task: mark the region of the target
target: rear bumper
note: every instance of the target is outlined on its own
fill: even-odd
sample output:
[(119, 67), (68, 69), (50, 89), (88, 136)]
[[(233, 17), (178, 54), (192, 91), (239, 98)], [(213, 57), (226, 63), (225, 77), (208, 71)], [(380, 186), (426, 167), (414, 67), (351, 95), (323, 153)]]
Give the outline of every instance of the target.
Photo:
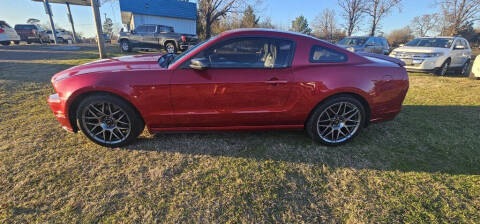
[(56, 117), (57, 121), (61, 124), (62, 128), (70, 132), (74, 132), (67, 114), (65, 111), (65, 102), (60, 98), (58, 94), (52, 94), (54, 95), (50, 95), (47, 99), (47, 102), (49, 105), (52, 111)]
[(428, 69), (421, 69), (411, 68), (407, 68), (407, 71), (410, 72), (425, 73), (434, 73), (438, 71), (439, 69), (440, 68)]

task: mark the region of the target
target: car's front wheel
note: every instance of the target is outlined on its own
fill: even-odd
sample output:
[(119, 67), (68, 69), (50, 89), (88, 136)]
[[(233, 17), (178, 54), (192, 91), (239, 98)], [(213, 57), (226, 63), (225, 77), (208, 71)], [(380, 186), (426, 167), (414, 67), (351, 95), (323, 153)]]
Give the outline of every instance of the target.
[(122, 40), (120, 43), (120, 45), (122, 52), (130, 52), (132, 50), (130, 44), (128, 40)]
[(354, 138), (364, 126), (366, 121), (366, 110), (362, 103), (358, 100), (348, 95), (340, 95), (327, 100), (315, 109), (306, 126), (307, 132), (312, 139), (325, 145), (332, 146), (338, 146), (344, 144)]
[(451, 60), (447, 59), (438, 70), (436, 73), (437, 75), (441, 76), (445, 76), (447, 73), (450, 67), (450, 61)]
[(97, 144), (111, 148), (122, 146), (133, 142), (143, 131), (145, 124), (136, 110), (130, 105), (120, 98), (109, 95), (92, 95), (82, 100), (77, 109), (77, 121), (80, 128), (85, 135), (91, 140)]

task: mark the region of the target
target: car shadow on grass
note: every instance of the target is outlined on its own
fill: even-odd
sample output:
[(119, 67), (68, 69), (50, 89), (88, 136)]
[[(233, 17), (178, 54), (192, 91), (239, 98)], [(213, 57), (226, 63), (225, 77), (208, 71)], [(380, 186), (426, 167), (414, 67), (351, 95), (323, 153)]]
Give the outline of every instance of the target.
[(480, 174), (480, 130), (480, 106), (415, 106), (405, 106), (401, 114), (393, 121), (369, 126), (353, 141), (343, 146), (337, 147), (326, 147), (314, 142), (302, 131), (225, 132), (185, 133), (159, 133), (149, 137), (142, 137), (135, 144), (122, 148), (128, 150), (152, 151), (187, 154), (195, 156), (226, 157), (264, 161), (270, 160), (281, 162), (303, 163), (315, 165), (325, 165), (336, 168), (341, 167), (345, 168), (399, 171), (408, 172), (437, 172), (449, 174)]

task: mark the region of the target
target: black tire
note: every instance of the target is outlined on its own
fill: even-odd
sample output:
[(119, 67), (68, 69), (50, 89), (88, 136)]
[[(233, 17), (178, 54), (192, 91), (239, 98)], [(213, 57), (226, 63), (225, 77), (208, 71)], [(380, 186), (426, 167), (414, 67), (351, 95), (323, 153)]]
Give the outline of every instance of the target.
[(450, 59), (447, 59), (442, 65), (436, 72), (436, 75), (441, 76), (445, 76), (447, 74), (450, 67)]
[(31, 44), (33, 42), (27, 41), (27, 44)]
[(20, 43), (20, 41), (14, 41), (15, 46), (16, 45), (19, 45)]
[(82, 100), (77, 108), (76, 115), (78, 125), (82, 131), (90, 140), (99, 145), (113, 148), (123, 146), (131, 143), (136, 140), (139, 135), (143, 132), (145, 125), (140, 115), (129, 103), (118, 97), (105, 94), (101, 94), (97, 95), (91, 95)]
[(466, 77), (469, 71), (470, 65), (470, 60), (469, 60), (461, 67), (460, 74), (462, 77)]
[(1, 42), (0, 43), (1, 45), (5, 46), (9, 46), (11, 43), (11, 41), (3, 41)]
[[(339, 95), (328, 99), (316, 107), (306, 124), (306, 130), (309, 136), (315, 141), (328, 146), (340, 146), (350, 141), (357, 136), (365, 124), (367, 116), (365, 106), (357, 99), (349, 95)], [(335, 112), (339, 112), (337, 116), (332, 116)], [(339, 138), (340, 133), (343, 133), (340, 140)], [(350, 111), (350, 113), (345, 113), (346, 111)]]
[(174, 54), (177, 53), (177, 48), (174, 42), (170, 41), (166, 43), (165, 44), (165, 49), (167, 52), (168, 53)]
[(121, 40), (120, 44), (120, 48), (122, 52), (131, 52), (132, 50), (131, 44), (130, 44), (128, 40)]

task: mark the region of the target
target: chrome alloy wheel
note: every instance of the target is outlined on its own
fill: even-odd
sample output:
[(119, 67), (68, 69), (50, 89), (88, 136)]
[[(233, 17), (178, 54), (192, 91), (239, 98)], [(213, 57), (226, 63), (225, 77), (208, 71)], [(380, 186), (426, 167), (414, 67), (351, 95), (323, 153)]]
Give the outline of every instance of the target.
[(317, 121), (317, 130), (318, 134), (325, 142), (332, 143), (339, 143), (344, 142), (351, 138), (359, 129), (362, 122), (362, 116), (359, 108), (355, 105), (351, 103), (347, 102), (338, 102), (328, 107), (323, 111), (321, 113)]
[(167, 53), (173, 54), (174, 52), (175, 54), (175, 46), (172, 44), (170, 43), (166, 45), (166, 49)]
[(128, 51), (129, 49), (129, 43), (127, 41), (123, 41), (122, 43), (122, 47), (123, 51)]
[(81, 119), (88, 135), (96, 140), (105, 144), (116, 144), (121, 142), (128, 138), (130, 134), (131, 130), (131, 122), (129, 117), (127, 113), (118, 106), (112, 103), (106, 102), (96, 102), (89, 105), (83, 109)]

